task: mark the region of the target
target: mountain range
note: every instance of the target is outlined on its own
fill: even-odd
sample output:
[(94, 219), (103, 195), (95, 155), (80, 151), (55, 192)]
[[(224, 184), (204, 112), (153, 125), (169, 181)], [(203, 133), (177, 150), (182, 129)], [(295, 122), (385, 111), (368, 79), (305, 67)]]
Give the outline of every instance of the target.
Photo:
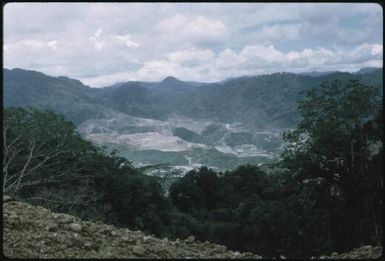
[(285, 129), (294, 127), (299, 118), (296, 105), (308, 90), (319, 85), (322, 81), (359, 79), (366, 84), (378, 87), (382, 90), (383, 72), (382, 68), (363, 68), (356, 73), (336, 72), (319, 73), (315, 72), (298, 74), (290, 73), (275, 73), (266, 75), (238, 77), (215, 83), (203, 83), (182, 81), (170, 76), (159, 82), (147, 82), (135, 81), (123, 82), (102, 88), (92, 88), (83, 84), (77, 80), (62, 76), (54, 77), (35, 71), (19, 69), (3, 69), (4, 106), (30, 106), (54, 111), (75, 123), (80, 133), (86, 138), (100, 145), (106, 145), (108, 149), (118, 149), (122, 155), (139, 165), (166, 163), (183, 169), (187, 169), (202, 165), (207, 165), (221, 170), (235, 168), (238, 164), (251, 163), (260, 163), (278, 156), (282, 149), (283, 143), (280, 133)]

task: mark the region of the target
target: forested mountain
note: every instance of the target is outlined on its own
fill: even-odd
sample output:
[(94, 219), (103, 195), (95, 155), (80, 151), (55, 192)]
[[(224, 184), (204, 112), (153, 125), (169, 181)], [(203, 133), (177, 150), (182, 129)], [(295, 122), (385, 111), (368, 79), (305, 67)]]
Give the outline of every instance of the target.
[(51, 77), (39, 72), (19, 69), (8, 70), (4, 68), (4, 105), (9, 106), (37, 106), (50, 109), (63, 114), (69, 119), (77, 123), (92, 118), (100, 118), (106, 115), (106, 111), (116, 111), (128, 114), (132, 116), (155, 119), (167, 119), (172, 115), (181, 115), (196, 119), (212, 119), (228, 123), (236, 122), (253, 123), (257, 127), (264, 129), (268, 127), (288, 127), (296, 123), (298, 116), (296, 112), (295, 103), (302, 97), (301, 93), (317, 85), (321, 82), (337, 79), (344, 81), (352, 79), (361, 79), (364, 83), (380, 87), (382, 83), (382, 69), (365, 69), (356, 74), (336, 72), (314, 76), (289, 73), (276, 73), (268, 75), (235, 78), (223, 83), (204, 84), (184, 82), (169, 76), (161, 82), (148, 83), (144, 82), (134, 82), (120, 83), (113, 86), (99, 89), (86, 86), (79, 81), (65, 77)]
[(105, 114), (108, 109), (101, 105), (99, 99), (94, 94), (96, 90), (84, 85), (79, 81), (65, 77), (51, 77), (39, 72), (19, 69), (8, 70), (4, 68), (3, 72), (4, 106), (18, 106), (25, 107), (29, 106), (53, 110), (58, 113), (65, 115), (67, 119), (71, 120), (75, 123), (79, 123), (91, 117), (99, 117)]
[(366, 69), (354, 74), (337, 72), (303, 74), (277, 73), (267, 75), (239, 77), (216, 83), (185, 82), (170, 76), (159, 82), (145, 82), (135, 81), (119, 83), (103, 88), (90, 88), (79, 81), (64, 77), (52, 77), (38, 72), (19, 69), (4, 69), (4, 106), (29, 106), (52, 110), (75, 123), (83, 136), (99, 145), (107, 145), (111, 150), (118, 149), (121, 155), (127, 157), (136, 164), (167, 164), (189, 169), (203, 165), (209, 166), (222, 170), (233, 169), (240, 164), (265, 162), (276, 157), (282, 152), (283, 144), (280, 133), (286, 128), (292, 128), (299, 120), (296, 104), (303, 97), (305, 92), (325, 81), (339, 80), (343, 82), (356, 79), (382, 90), (382, 69)]

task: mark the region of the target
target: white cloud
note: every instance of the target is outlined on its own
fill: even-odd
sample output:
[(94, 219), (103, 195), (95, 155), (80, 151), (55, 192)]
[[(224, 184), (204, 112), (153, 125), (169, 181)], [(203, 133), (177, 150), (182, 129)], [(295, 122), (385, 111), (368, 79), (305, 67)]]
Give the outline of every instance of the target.
[(170, 37), (174, 41), (187, 41), (192, 43), (201, 44), (210, 44), (222, 41), (226, 39), (229, 35), (229, 32), (225, 24), (221, 20), (207, 18), (203, 16), (198, 16), (193, 18), (189, 18), (180, 14), (174, 16), (160, 21), (156, 27), (156, 28), (159, 33), (166, 34), (166, 37)]
[(120, 73), (115, 73), (104, 75), (100, 75), (93, 77), (87, 77), (81, 78), (81, 81), (87, 84), (88, 85), (95, 87), (99, 87), (108, 86), (115, 83), (119, 82), (123, 82), (129, 80), (138, 80), (134, 74), (135, 73), (129, 72), (118, 72)]
[(147, 79), (150, 81), (155, 81), (160, 80), (170, 75), (173, 75), (178, 77), (183, 69), (184, 68), (180, 66), (176, 63), (171, 62), (167, 60), (157, 60), (153, 61), (145, 62), (142, 68), (138, 70), (136, 74), (138, 78), (143, 79)]
[(139, 43), (135, 42), (132, 40), (131, 41), (131, 36), (129, 35), (116, 35), (115, 38), (119, 41), (123, 42), (126, 46), (130, 48), (133, 47), (139, 47), (140, 45)]
[(94, 46), (98, 51), (102, 50), (105, 44), (105, 42), (101, 40), (100, 41), (102, 30), (100, 27), (95, 33), (93, 36), (89, 37), (89, 40)]
[(179, 29), (183, 28), (183, 24), (184, 26), (188, 21), (188, 20), (185, 16), (178, 14), (174, 16), (163, 20), (159, 22), (159, 23), (157, 26), (158, 29), (162, 31), (170, 32), (174, 32), (178, 30)]
[(213, 81), (245, 74), (255, 74), (282, 71), (325, 70), (354, 70), (366, 66), (382, 66), (383, 42), (382, 7), (375, 4), (352, 3), (342, 4), (304, 3), (299, 4), (285, 3), (9, 3), (4, 8), (4, 65), (7, 69), (16, 67), (39, 70), (52, 75), (65, 75), (82, 80), (86, 83), (97, 86), (108, 85), (117, 81), (134, 80), (159, 80), (169, 75), (188, 80)]
[(130, 35), (129, 34), (119, 35), (113, 35), (110, 33), (103, 32), (102, 28), (99, 28), (95, 33), (93, 36), (89, 37), (89, 41), (92, 43), (96, 50), (100, 51), (107, 45), (113, 48), (114, 48), (114, 45), (118, 45), (122, 44), (127, 47), (130, 48), (134, 47), (138, 47), (141, 45), (140, 44), (132, 40)]
[(189, 49), (190, 50), (185, 50), (181, 51), (173, 52), (167, 55), (167, 57), (169, 61), (181, 64), (198, 64), (207, 62), (207, 60), (213, 59), (215, 55), (211, 50), (205, 49), (207, 50), (203, 50)]
[(381, 55), (382, 57), (383, 51), (383, 46), (379, 44), (375, 44), (373, 45), (372, 45), (371, 49), (371, 53), (373, 56), (377, 55)]
[(57, 49), (57, 46), (58, 42), (54, 40), (52, 41), (47, 42), (47, 46), (52, 49), (55, 50)]
[(242, 58), (248, 59), (255, 58), (261, 61), (268, 62), (282, 62), (285, 58), (284, 54), (276, 49), (275, 49), (273, 45), (267, 45), (269, 46), (261, 45), (247, 45), (239, 54)]
[(96, 38), (99, 38), (102, 32), (102, 28), (99, 28), (94, 35)]
[(300, 24), (296, 23), (298, 24), (279, 24), (267, 25), (263, 25), (261, 29), (254, 34), (258, 42), (271, 43), (283, 42), (297, 39), (301, 36), (299, 34)]
[(137, 71), (135, 78), (146, 78), (154, 81), (161, 80), (167, 76), (172, 75), (184, 80), (207, 81), (216, 81), (231, 77), (245, 75), (252, 75), (264, 73), (272, 73), (278, 71), (295, 72), (299, 72), (315, 70), (326, 71), (335, 70), (350, 71), (354, 71), (366, 66), (382, 66), (382, 58), (379, 51), (383, 49), (381, 44), (364, 44), (353, 49), (339, 50), (332, 50), (320, 47), (312, 49), (306, 48), (301, 51), (295, 51), (283, 52), (277, 49), (272, 45), (247, 45), (241, 51), (237, 52), (228, 48), (216, 55), (209, 49), (195, 50), (186, 50), (175, 52), (168, 54), (166, 59), (149, 61), (145, 63), (141, 69)]
[(301, 24), (299, 31), (302, 39), (308, 39), (312, 41), (316, 41), (323, 45), (332, 43), (334, 45), (344, 46), (349, 45), (353, 46), (362, 44), (369, 41), (372, 42), (382, 40), (382, 10), (380, 6), (376, 4), (340, 3), (332, 4), (315, 4), (303, 5), (303, 8), (298, 9)]
[(56, 50), (57, 48), (58, 41), (54, 40), (48, 41), (44, 41), (32, 39), (26, 39), (20, 41), (9, 43), (5, 42), (4, 45), (4, 49), (8, 52), (17, 52), (21, 50), (26, 50), (34, 52), (38, 51), (47, 50)]
[(248, 59), (246, 58), (241, 56), (233, 50), (228, 48), (227, 48), (220, 52), (216, 61), (216, 64), (218, 67), (226, 70), (232, 68), (232, 67), (236, 67), (243, 63)]

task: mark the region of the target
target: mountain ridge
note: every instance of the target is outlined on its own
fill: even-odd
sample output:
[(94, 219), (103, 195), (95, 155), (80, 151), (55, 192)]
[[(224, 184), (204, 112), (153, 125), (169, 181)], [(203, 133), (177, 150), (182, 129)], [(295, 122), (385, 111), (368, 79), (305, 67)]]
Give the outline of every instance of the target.
[(25, 69), (17, 67), (11, 69), (7, 68), (3, 68), (3, 73), (5, 71), (9, 72), (13, 71), (22, 72), (32, 72), (36, 73), (53, 78), (60, 78), (72, 80), (76, 81), (87, 87), (100, 89), (101, 88), (107, 88), (126, 83), (133, 83), (158, 84), (164, 82), (182, 82), (187, 83), (191, 85), (200, 85), (215, 84), (224, 83), (228, 81), (233, 80), (244, 78), (250, 78), (263, 76), (267, 76), (277, 74), (289, 74), (311, 76), (319, 76), (336, 73), (362, 74), (372, 73), (373, 72), (383, 70), (383, 67), (364, 67), (354, 72), (330, 71), (308, 71), (295, 73), (282, 71), (283, 72), (276, 72), (264, 74), (254, 75), (243, 75), (239, 76), (231, 77), (213, 82), (203, 82), (183, 80), (179, 79), (172, 75), (166, 76), (163, 80), (159, 81), (147, 81), (131, 80), (118, 82), (108, 85), (101, 87), (93, 87), (86, 84), (77, 79), (69, 77), (64, 75), (54, 76), (41, 72), (37, 70), (29, 69)]
[[(161, 82), (126, 82), (103, 88), (93, 88), (84, 85), (79, 81), (66, 77), (52, 77), (36, 71), (13, 70), (3, 69), (4, 106), (30, 106), (52, 111), (75, 123), (80, 133), (88, 139), (122, 151), (122, 155), (139, 162), (146, 161), (149, 157), (155, 164), (168, 162), (175, 166), (190, 166), (207, 165), (213, 167), (235, 168), (237, 164), (252, 162), (256, 164), (279, 155), (283, 142), (278, 133), (295, 126), (299, 119), (297, 104), (307, 91), (325, 81), (339, 80), (345, 82), (353, 79), (357, 79), (368, 85), (377, 86), (382, 94), (383, 69), (372, 70), (363, 74), (357, 74), (338, 72), (317, 76), (303, 75), (291, 73), (277, 73), (232, 79), (226, 82), (201, 84), (196, 85), (178, 80), (174, 77), (167, 77)], [(196, 130), (197, 126), (203, 126), (197, 134)], [(145, 145), (150, 142), (153, 146)]]

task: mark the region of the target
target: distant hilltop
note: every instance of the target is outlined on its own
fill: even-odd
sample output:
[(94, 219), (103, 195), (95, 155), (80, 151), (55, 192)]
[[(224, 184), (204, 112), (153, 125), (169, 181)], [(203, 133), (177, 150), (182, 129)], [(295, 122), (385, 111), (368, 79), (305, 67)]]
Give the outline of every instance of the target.
[[(280, 72), (275, 72), (253, 75), (245, 75), (229, 77), (225, 79), (217, 81), (205, 82), (193, 81), (183, 80), (171, 75), (167, 76), (162, 80), (158, 81), (152, 81), (150, 82), (138, 80), (132, 80), (121, 82), (117, 82), (106, 87), (120, 86), (120, 85), (128, 83), (145, 83), (150, 84), (163, 83), (164, 85), (171, 84), (176, 84), (185, 83), (193, 86), (211, 84), (229, 82), (227, 81), (243, 78), (250, 78), (254, 77), (271, 75), (280, 74), (292, 74), (310, 76), (321, 76), (340, 72), (349, 73), (345, 71), (337, 71), (339, 70), (331, 71), (323, 71), (311, 70), (313, 71), (296, 72), (298, 73), (284, 71)], [(365, 74), (374, 72), (378, 70), (382, 70), (382, 67), (365, 67), (360, 69), (355, 72), (349, 72), (355, 74)], [(47, 75), (36, 70), (28, 69), (16, 68), (10, 69), (4, 68), (3, 71), (26, 72), (38, 73), (40, 74)], [(73, 79), (67, 76), (57, 76), (57, 78), (67, 79), (76, 81), (81, 82), (81, 81)]]

